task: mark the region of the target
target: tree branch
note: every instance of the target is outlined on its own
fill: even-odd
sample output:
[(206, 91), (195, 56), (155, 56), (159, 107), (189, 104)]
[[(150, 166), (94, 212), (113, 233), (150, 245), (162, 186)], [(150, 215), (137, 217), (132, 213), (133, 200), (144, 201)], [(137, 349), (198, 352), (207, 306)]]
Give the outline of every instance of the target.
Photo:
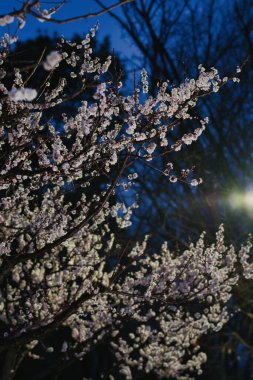
[[(39, 5), (41, 1), (35, 1), (30, 4), (28, 0), (20, 10), (16, 10), (8, 14), (11, 16), (16, 17), (23, 17), (27, 14), (29, 14), (34, 17), (38, 19), (57, 24), (64, 24), (80, 20), (84, 20), (92, 17), (96, 17), (113, 10), (118, 7), (131, 2), (135, 0), (120, 0), (120, 1), (110, 6), (106, 7), (99, 11), (95, 12), (88, 13), (83, 15), (71, 17), (63, 20), (55, 19), (46, 17), (40, 14), (33, 10), (33, 8)], [(65, 4), (65, 1), (64, 1), (60, 3), (59, 7), (60, 7)], [(4, 17), (6, 15), (0, 15), (0, 18)]]

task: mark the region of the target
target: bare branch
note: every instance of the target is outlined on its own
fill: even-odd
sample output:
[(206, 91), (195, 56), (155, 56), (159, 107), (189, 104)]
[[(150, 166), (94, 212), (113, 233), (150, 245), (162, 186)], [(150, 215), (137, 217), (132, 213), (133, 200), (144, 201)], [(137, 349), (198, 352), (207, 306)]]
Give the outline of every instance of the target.
[[(25, 2), (22, 8), (9, 13), (9, 16), (18, 17), (24, 18), (27, 13), (34, 17), (38, 19), (57, 24), (64, 24), (80, 20), (84, 20), (93, 17), (97, 17), (101, 15), (111, 11), (123, 5), (135, 1), (133, 0), (122, 0), (112, 5), (107, 7), (103, 7), (103, 9), (98, 11), (85, 14), (61, 20), (52, 18), (51, 17), (47, 17), (35, 11), (34, 9), (38, 8), (41, 2), (37, 0), (31, 3), (29, 0)], [(66, 1), (62, 1), (58, 6), (54, 12), (61, 8), (62, 6), (66, 4)], [(0, 15), (0, 18), (4, 17), (6, 15)]]

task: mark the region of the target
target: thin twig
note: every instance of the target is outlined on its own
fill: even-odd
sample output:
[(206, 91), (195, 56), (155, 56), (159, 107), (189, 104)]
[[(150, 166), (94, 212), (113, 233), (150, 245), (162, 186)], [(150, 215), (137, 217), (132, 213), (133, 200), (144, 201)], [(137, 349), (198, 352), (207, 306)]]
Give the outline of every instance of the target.
[[(113, 10), (118, 7), (131, 2), (135, 0), (120, 0), (120, 1), (110, 6), (106, 7), (105, 7), (101, 10), (94, 12), (88, 13), (83, 15), (71, 17), (66, 19), (61, 20), (52, 18), (48, 18), (37, 12), (33, 10), (33, 8), (39, 5), (41, 1), (34, 1), (33, 3), (29, 4), (29, 2), (26, 2), (22, 8), (9, 13), (10, 16), (17, 17), (23, 17), (26, 15), (24, 14), (29, 14), (38, 19), (53, 23), (60, 24), (64, 24), (80, 20), (84, 20), (92, 17), (96, 17)], [(6, 15), (0, 15), (0, 18), (4, 17)], [(65, 2), (62, 2), (61, 5), (65, 5)]]

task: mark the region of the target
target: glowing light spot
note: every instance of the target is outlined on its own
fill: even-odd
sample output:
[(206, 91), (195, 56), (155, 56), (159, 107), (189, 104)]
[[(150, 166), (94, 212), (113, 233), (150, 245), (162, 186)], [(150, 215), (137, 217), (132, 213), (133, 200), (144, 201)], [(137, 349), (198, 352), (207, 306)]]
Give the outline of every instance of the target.
[(234, 209), (241, 209), (245, 210), (249, 212), (253, 212), (253, 190), (251, 187), (251, 189), (240, 192), (239, 191), (235, 191), (231, 193), (228, 199), (229, 206)]

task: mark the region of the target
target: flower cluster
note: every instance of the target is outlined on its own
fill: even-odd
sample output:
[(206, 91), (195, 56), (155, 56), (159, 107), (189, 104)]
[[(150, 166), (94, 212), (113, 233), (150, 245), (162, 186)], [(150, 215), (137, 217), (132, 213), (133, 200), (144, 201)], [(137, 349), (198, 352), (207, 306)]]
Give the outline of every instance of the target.
[(9, 91), (9, 97), (12, 101), (16, 102), (23, 101), (31, 101), (35, 99), (37, 95), (37, 91), (35, 89), (27, 88), (23, 87), (19, 89), (14, 87)]
[(49, 71), (53, 69), (58, 65), (62, 58), (61, 54), (57, 51), (53, 51), (48, 54), (44, 63), (43, 66), (45, 70)]
[(14, 22), (14, 17), (10, 15), (5, 15), (5, 16), (0, 18), (0, 26), (5, 26)]
[[(237, 267), (239, 258), (246, 278), (252, 277), (252, 268), (248, 258), (251, 246), (248, 242), (236, 256), (234, 247), (226, 247), (222, 226), (218, 232), (215, 245), (206, 245), (203, 236), (182, 253), (169, 251), (167, 242), (155, 253), (146, 239), (141, 243), (123, 244), (111, 230), (112, 220), (118, 229), (131, 226), (131, 216), (138, 203), (129, 204), (123, 192), (133, 188), (143, 165), (154, 166), (162, 150), (169, 154), (198, 139), (205, 128), (207, 120), (193, 120), (192, 111), (200, 98), (220, 88), (224, 83), (214, 68), (207, 72), (202, 66), (197, 79), (186, 80), (181, 86), (171, 88), (167, 82), (158, 84), (156, 96), (149, 95), (146, 71), (142, 71), (142, 81), (145, 100), (137, 88), (127, 97), (120, 92), (121, 84), (106, 75), (112, 59), (109, 55), (103, 62), (92, 54), (91, 40), (97, 30), (92, 29), (79, 44), (62, 39), (58, 51), (51, 52), (44, 61), (43, 68), (56, 76), (60, 61), (68, 67), (66, 77), (60, 80), (55, 88), (48, 79), (38, 90), (26, 87), (28, 73), (14, 72), (12, 88), (5, 71), (1, 70), (0, 171), (0, 284), (1, 351), (13, 346), (24, 348), (32, 358), (57, 351), (57, 347), (41, 345), (42, 337), (63, 326), (69, 330), (69, 337), (63, 341), (58, 354), (62, 360), (81, 359), (95, 346), (109, 337), (118, 365), (118, 372), (130, 380), (134, 371), (154, 372), (160, 377), (191, 378), (192, 373), (201, 373), (201, 367), (207, 358), (198, 345), (199, 338), (211, 331), (218, 331), (229, 318), (227, 303), (238, 280)], [(61, 113), (61, 122), (47, 116), (47, 111), (61, 112), (60, 105), (84, 93), (74, 114)], [(171, 181), (186, 180), (192, 172), (186, 168), (177, 176), (170, 158), (162, 171)], [(199, 127), (185, 133), (173, 143), (173, 130), (185, 119), (200, 123)], [(65, 90), (73, 78), (78, 78), (76, 92), (70, 94)], [(9, 54), (4, 49), (0, 60), (3, 65)], [(195, 187), (202, 181), (192, 178), (187, 182)], [(87, 88), (94, 90), (88, 100), (85, 96)], [(126, 323), (128, 331), (127, 336), (123, 332)]]
[(148, 88), (147, 72), (145, 69), (146, 68), (143, 68), (141, 74), (142, 75), (141, 82), (142, 80), (143, 93), (148, 93), (148, 90), (149, 86)]

